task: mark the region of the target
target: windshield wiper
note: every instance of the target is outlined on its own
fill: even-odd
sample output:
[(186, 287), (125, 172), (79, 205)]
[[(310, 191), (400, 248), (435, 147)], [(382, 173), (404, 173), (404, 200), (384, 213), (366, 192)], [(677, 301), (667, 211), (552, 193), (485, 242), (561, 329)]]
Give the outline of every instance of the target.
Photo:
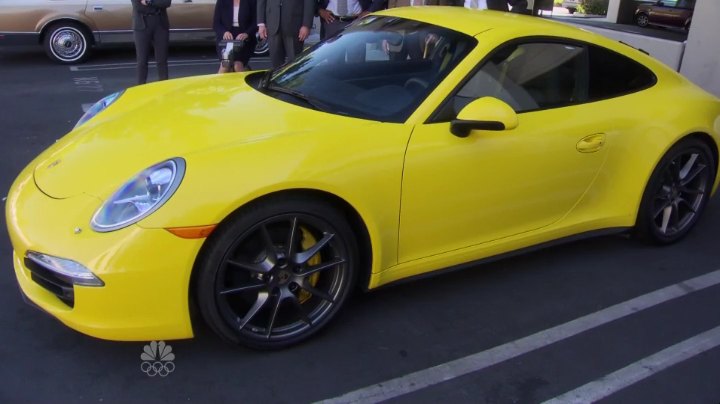
[(321, 102), (298, 91), (284, 87), (276, 85), (270, 85), (268, 81), (265, 87), (266, 90), (274, 91), (280, 93), (289, 95), (304, 102), (312, 107), (313, 109), (321, 111), (326, 112), (330, 110), (327, 105)]

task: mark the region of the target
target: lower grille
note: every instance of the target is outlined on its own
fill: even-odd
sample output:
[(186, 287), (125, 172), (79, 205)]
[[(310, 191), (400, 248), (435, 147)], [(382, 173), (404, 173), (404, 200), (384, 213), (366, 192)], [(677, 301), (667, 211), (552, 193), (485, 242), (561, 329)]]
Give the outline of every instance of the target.
[(34, 261), (26, 258), (24, 260), (25, 267), (29, 269), (31, 273), (31, 279), (42, 287), (55, 295), (64, 303), (70, 307), (74, 307), (74, 291), (73, 284), (59, 275), (45, 268)]

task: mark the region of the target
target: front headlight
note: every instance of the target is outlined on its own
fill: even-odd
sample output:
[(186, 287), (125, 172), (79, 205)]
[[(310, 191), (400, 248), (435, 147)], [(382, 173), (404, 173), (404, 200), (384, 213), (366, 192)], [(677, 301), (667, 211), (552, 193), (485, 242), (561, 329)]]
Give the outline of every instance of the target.
[(124, 90), (109, 95), (97, 102), (85, 112), (85, 113), (76, 124), (74, 127), (75, 129), (92, 118), (105, 109), (114, 102), (121, 96)]
[(185, 173), (185, 161), (181, 158), (174, 158), (155, 165), (143, 171), (126, 183), (105, 202), (94, 215), (91, 222), (91, 227), (97, 232), (107, 232), (121, 229), (137, 222), (152, 213), (163, 205), (173, 194), (177, 189)]

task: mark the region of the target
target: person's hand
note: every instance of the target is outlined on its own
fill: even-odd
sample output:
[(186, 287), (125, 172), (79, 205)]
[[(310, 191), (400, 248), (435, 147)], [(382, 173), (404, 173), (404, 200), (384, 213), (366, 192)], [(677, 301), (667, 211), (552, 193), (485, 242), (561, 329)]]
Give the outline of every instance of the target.
[(319, 12), (320, 17), (327, 23), (331, 23), (335, 21), (335, 17), (334, 16), (329, 10), (325, 9), (320, 9)]
[(305, 26), (302, 26), (299, 31), (299, 33), (298, 38), (300, 42), (304, 42), (307, 37), (309, 36), (309, 32), (310, 32), (309, 28)]
[(244, 41), (248, 39), (248, 34), (246, 33), (241, 33), (237, 35), (235, 39), (238, 41)]
[(258, 28), (258, 32), (261, 39), (267, 39), (267, 30), (266, 26), (262, 25), (261, 24)]
[(226, 31), (223, 35), (223, 39), (226, 40), (232, 40), (233, 38), (232, 34), (228, 31)]
[(141, 4), (145, 6), (146, 6), (148, 5), (146, 1), (147, 0), (141, 0)]
[(384, 39), (383, 38), (381, 46), (382, 48), (382, 49), (386, 55), (390, 53), (390, 48), (388, 40)]

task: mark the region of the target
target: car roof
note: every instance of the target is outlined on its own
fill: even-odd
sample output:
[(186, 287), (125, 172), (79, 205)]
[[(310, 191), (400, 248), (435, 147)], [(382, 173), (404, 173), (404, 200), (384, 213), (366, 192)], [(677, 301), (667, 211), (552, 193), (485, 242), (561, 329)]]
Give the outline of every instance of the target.
[(395, 16), (424, 22), (445, 27), (471, 36), (475, 36), (485, 31), (493, 29), (510, 29), (520, 36), (529, 35), (548, 35), (574, 38), (587, 36), (587, 31), (562, 23), (541, 18), (512, 13), (489, 10), (468, 9), (464, 7), (452, 6), (424, 6), (420, 7), (403, 7), (384, 10), (376, 14), (381, 15)]

